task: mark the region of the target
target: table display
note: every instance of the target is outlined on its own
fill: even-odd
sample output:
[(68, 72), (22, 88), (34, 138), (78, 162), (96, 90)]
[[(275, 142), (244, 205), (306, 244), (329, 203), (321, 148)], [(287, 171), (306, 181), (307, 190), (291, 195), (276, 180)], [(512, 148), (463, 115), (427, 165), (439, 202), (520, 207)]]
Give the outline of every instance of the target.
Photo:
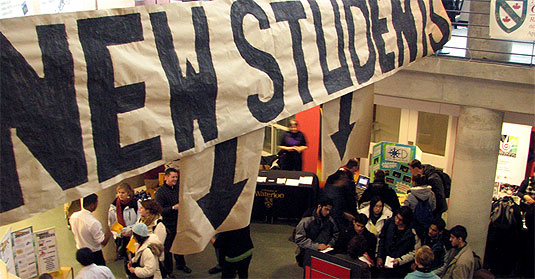
[(316, 204), (319, 185), (318, 179), (315, 173), (298, 171), (272, 170), (261, 170), (258, 176), (252, 215), (252, 219), (265, 219), (266, 217), (277, 218), (287, 218), (300, 219), (305, 211)]

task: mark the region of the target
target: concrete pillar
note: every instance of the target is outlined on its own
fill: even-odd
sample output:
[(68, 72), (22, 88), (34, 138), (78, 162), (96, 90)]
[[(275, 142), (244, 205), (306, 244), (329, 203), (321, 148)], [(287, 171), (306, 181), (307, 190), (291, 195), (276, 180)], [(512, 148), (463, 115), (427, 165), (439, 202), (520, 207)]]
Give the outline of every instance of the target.
[(483, 257), (486, 243), (491, 205), (496, 170), (503, 117), (503, 112), (481, 108), (469, 107), (461, 107), (459, 118), (452, 175), (452, 186), (447, 217), (447, 227), (450, 228), (456, 225), (462, 225), (467, 228), (468, 234), (467, 241), (477, 254)]
[(509, 53), (511, 50), (511, 43), (502, 41), (488, 40), (489, 36), (489, 21), (490, 7), (491, 3), (488, 1), (470, 1), (470, 7), (469, 21), (468, 32), (468, 39), (467, 46), (469, 53), (467, 53), (467, 57), (500, 61), (509, 61), (509, 54), (486, 52), (484, 51), (489, 51)]

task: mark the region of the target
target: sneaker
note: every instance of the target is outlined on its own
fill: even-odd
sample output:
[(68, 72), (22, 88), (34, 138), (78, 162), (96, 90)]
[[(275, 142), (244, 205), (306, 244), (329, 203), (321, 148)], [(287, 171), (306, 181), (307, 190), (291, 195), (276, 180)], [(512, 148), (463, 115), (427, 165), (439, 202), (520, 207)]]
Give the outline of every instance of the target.
[(183, 272), (188, 274), (192, 272), (191, 268), (188, 267), (184, 265), (185, 266), (177, 266), (177, 270), (182, 270)]
[(208, 273), (211, 274), (216, 274), (222, 272), (222, 267), (218, 265), (216, 265), (216, 266), (208, 270)]

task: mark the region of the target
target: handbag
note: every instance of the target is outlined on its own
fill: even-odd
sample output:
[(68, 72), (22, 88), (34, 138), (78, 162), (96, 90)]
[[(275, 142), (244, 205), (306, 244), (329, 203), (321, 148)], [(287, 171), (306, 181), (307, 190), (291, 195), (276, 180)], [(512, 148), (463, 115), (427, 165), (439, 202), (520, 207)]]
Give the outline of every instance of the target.
[[(147, 277), (143, 278), (137, 277), (136, 274), (129, 271), (127, 267), (126, 269), (126, 273), (127, 273), (129, 279), (154, 279), (154, 276)], [(131, 266), (135, 268), (136, 267), (140, 267), (140, 263), (138, 262), (142, 259), (141, 258), (140, 256), (136, 262), (132, 262), (132, 264)]]

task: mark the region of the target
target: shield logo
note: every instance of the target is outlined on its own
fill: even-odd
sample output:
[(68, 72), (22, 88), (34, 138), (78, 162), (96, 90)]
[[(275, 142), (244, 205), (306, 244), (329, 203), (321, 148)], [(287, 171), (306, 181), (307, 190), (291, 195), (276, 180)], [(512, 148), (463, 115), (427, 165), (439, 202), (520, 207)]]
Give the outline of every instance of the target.
[(271, 208), (273, 205), (273, 198), (269, 197), (265, 197), (264, 200), (264, 204), (266, 208)]
[(496, 0), (495, 9), (495, 18), (497, 23), (504, 32), (510, 33), (518, 29), (522, 25), (525, 20), (527, 16), (528, 0)]

